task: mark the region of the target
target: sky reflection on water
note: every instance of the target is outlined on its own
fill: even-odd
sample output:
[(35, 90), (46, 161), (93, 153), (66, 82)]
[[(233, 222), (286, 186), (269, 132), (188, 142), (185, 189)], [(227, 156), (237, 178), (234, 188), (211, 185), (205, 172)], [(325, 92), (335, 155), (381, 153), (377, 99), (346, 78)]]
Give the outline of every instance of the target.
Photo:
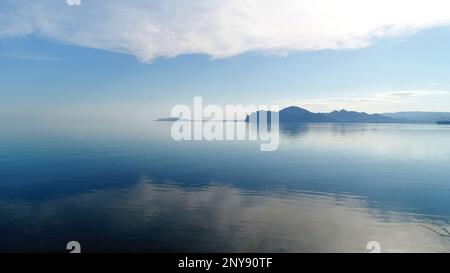
[(327, 124), (309, 125), (293, 124), (281, 126), (281, 146), (276, 152), (261, 153), (257, 142), (174, 142), (170, 137), (170, 123), (136, 124), (123, 125), (102, 123), (96, 126), (84, 125), (70, 126), (66, 124), (46, 130), (41, 127), (19, 130), (9, 127), (1, 137), (0, 196), (0, 232), (1, 236), (0, 251), (64, 251), (66, 241), (79, 240), (86, 251), (116, 251), (315, 252), (351, 251), (366, 252), (367, 241), (378, 240), (385, 252), (408, 251), (449, 251), (449, 240), (426, 227), (437, 229), (450, 214), (450, 172), (447, 167), (450, 162), (450, 128), (433, 125), (356, 124), (338, 125)]

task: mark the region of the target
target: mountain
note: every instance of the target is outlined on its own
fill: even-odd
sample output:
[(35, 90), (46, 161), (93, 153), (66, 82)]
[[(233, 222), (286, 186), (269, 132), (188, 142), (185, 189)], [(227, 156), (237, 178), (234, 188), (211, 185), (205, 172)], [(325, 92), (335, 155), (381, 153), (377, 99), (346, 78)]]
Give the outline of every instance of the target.
[[(317, 123), (436, 123), (446, 121), (450, 121), (450, 112), (404, 112), (377, 114), (370, 114), (363, 112), (348, 111), (344, 110), (337, 111), (333, 111), (329, 113), (314, 113), (300, 107), (295, 106), (291, 106), (281, 110), (277, 113), (279, 116), (279, 122)], [(271, 115), (267, 115), (271, 111), (258, 111), (246, 117), (245, 122), (249, 122), (250, 117), (256, 116), (259, 121), (259, 116), (265, 114), (269, 123)], [(155, 121), (169, 121), (173, 122), (179, 120), (179, 118), (171, 117), (158, 119)]]
[(396, 113), (384, 113), (381, 115), (393, 118), (398, 119), (404, 122), (428, 123), (435, 123), (441, 121), (450, 120), (450, 112), (400, 112)]
[(298, 121), (307, 122), (333, 122), (333, 119), (332, 119), (321, 113), (313, 113), (309, 111), (299, 107), (293, 106), (283, 109), (279, 112), (279, 118), (280, 122), (300, 122)]
[[(369, 114), (362, 112), (362, 113), (351, 111), (342, 110), (340, 111), (334, 111), (330, 113), (314, 113), (299, 107), (293, 106), (286, 108), (279, 111), (279, 122), (288, 122), (311, 123), (390, 123), (399, 122), (396, 119), (378, 114)], [(257, 115), (257, 120), (261, 114), (272, 113), (269, 111), (259, 111), (246, 117), (246, 122), (249, 122), (251, 116)], [(268, 121), (270, 121), (270, 114), (268, 117)]]
[(378, 114), (368, 114), (363, 112), (359, 112), (342, 110), (340, 111), (334, 111), (325, 115), (338, 122), (353, 123), (391, 123), (398, 122), (398, 120), (394, 118), (385, 116)]
[[(324, 114), (318, 113), (313, 113), (300, 107), (292, 106), (281, 110), (278, 112), (279, 116), (279, 122), (295, 122), (314, 123), (335, 122), (334, 120), (328, 117)], [(252, 116), (256, 115), (258, 121), (261, 114), (273, 113), (269, 111), (258, 111), (255, 113), (253, 113), (249, 116), (247, 116), (245, 121), (248, 122)], [(270, 115), (267, 116), (268, 121), (270, 121)]]

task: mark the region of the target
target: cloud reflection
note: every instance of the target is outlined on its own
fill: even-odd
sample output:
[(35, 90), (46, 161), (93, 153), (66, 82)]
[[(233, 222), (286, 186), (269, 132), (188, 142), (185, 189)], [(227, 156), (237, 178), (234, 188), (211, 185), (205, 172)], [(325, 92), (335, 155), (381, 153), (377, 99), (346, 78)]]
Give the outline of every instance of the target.
[(326, 195), (317, 193), (249, 192), (217, 183), (203, 188), (186, 188), (172, 184), (159, 184), (147, 178), (143, 178), (131, 188), (111, 188), (33, 203), (17, 201), (10, 202), (0, 201), (3, 234), (14, 234), (15, 241), (7, 239), (1, 250), (22, 251), (26, 250), (55, 251), (67, 240), (79, 240), (87, 251), (157, 251), (274, 252), (366, 252), (366, 243), (373, 240), (381, 242), (383, 252), (412, 251), (438, 252), (449, 251), (449, 241), (423, 227), (421, 219), (416, 215), (368, 208), (364, 199), (351, 196)]

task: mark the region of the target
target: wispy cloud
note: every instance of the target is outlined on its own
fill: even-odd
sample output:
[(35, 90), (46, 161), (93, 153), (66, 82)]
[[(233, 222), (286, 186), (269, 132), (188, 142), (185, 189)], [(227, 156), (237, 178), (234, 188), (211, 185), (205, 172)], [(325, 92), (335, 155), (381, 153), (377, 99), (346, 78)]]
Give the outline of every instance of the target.
[(54, 57), (47, 56), (43, 55), (34, 54), (24, 53), (1, 52), (0, 51), (0, 56), (6, 57), (9, 58), (26, 60), (37, 61), (60, 61), (61, 59)]
[(419, 97), (430, 98), (435, 96), (442, 99), (442, 96), (446, 96), (450, 95), (450, 91), (436, 90), (418, 90), (408, 91), (403, 91), (385, 92), (375, 93), (371, 96), (361, 97), (345, 97), (323, 98), (299, 100), (291, 99), (286, 99), (275, 102), (282, 107), (294, 105), (303, 107), (312, 111), (321, 112), (326, 112), (343, 109), (370, 112), (383, 112), (383, 109), (393, 109), (393, 111), (400, 110), (399, 105), (407, 105), (411, 103), (414, 98)]
[(427, 91), (421, 90), (414, 90), (412, 91), (401, 91), (382, 93), (377, 94), (374, 96), (380, 98), (393, 99), (397, 100), (399, 99), (411, 97), (425, 96), (436, 95), (446, 95), (450, 93), (448, 91), (434, 90), (425, 90)]
[(276, 54), (286, 54), (287, 52), (326, 49), (354, 49), (368, 46), (374, 38), (413, 33), (422, 29), (450, 23), (450, 2), (446, 0), (340, 0), (195, 0), (191, 1), (177, 0), (134, 0), (82, 1), (81, 6), (68, 6), (65, 0), (17, 1), (13, 0), (3, 0), (0, 6), (0, 37), (15, 37), (34, 33), (76, 45), (102, 49), (135, 55), (142, 61), (149, 61), (158, 57), (173, 57), (182, 54), (197, 53), (210, 55), (215, 59), (234, 55), (249, 51), (260, 51)]

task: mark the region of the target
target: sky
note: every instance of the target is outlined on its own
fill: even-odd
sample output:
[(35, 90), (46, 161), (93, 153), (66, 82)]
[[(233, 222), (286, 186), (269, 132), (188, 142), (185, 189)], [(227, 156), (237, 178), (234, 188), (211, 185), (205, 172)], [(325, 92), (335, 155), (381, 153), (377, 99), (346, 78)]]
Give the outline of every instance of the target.
[(399, 0), (395, 1), (327, 0), (133, 0), (126, 1), (71, 0), (2, 0), (0, 4), (0, 117), (13, 118), (78, 119), (110, 119), (125, 118), (150, 119), (169, 116), (171, 108), (178, 104), (192, 105), (195, 96), (202, 96), (205, 104), (278, 105), (282, 107), (296, 105), (315, 112), (325, 112), (343, 109), (373, 113), (404, 111), (450, 111), (450, 11), (450, 2), (443, 0)]

